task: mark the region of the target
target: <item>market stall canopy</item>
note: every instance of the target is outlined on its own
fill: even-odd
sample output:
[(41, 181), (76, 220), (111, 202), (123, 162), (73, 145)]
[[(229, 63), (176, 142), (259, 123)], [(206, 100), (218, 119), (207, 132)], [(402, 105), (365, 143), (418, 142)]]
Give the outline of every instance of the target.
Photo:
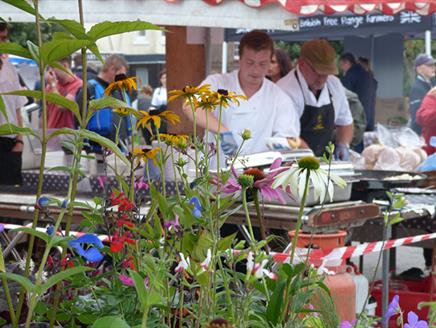
[[(436, 31), (436, 16), (422, 16), (414, 12), (407, 11), (403, 11), (398, 14), (392, 15), (388, 15), (380, 13), (371, 13), (363, 15), (348, 14), (334, 15), (318, 15), (307, 17), (306, 16), (298, 18), (298, 31), (291, 32), (287, 31), (269, 30), (268, 33), (274, 40), (287, 41), (302, 41), (314, 38), (326, 38), (332, 40), (339, 40), (349, 36), (357, 36), (361, 37), (372, 36), (378, 36), (390, 33), (400, 33), (410, 37), (422, 37), (424, 31)], [(239, 41), (248, 29), (225, 29), (225, 41)]]
[[(404, 10), (409, 10), (424, 15), (436, 12), (436, 4), (434, 0), (421, 0), (417, 2), (410, 0), (395, 1), (381, 0), (370, 0), (364, 1), (350, 0), (208, 0), (88, 0), (84, 2), (85, 18), (86, 23), (95, 23), (107, 20), (116, 21), (142, 19), (159, 25), (182, 26), (220, 27), (231, 28), (250, 28), (288, 30), (298, 30), (298, 17), (303, 16), (321, 14), (331, 14), (349, 12), (364, 14), (368, 12), (382, 12), (386, 14), (394, 14)], [(61, 19), (79, 19), (76, 1), (53, 0), (40, 1), (40, 12), (46, 18), (54, 16)], [(19, 10), (4, 2), (0, 2), (0, 10), (2, 18), (12, 21), (33, 22), (32, 16)]]

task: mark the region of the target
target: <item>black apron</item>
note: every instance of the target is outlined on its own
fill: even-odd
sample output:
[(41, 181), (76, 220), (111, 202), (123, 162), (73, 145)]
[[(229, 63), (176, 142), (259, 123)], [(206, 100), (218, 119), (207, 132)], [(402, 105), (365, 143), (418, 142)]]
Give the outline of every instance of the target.
[[(322, 156), (325, 151), (325, 147), (334, 140), (335, 118), (335, 113), (333, 105), (332, 96), (328, 89), (330, 102), (331, 103), (318, 107), (305, 104), (304, 107), (303, 113), (300, 119), (301, 132), (300, 135), (303, 140), (307, 143), (316, 156)], [(302, 92), (304, 100), (304, 94), (296, 70), (295, 72), (295, 76)]]

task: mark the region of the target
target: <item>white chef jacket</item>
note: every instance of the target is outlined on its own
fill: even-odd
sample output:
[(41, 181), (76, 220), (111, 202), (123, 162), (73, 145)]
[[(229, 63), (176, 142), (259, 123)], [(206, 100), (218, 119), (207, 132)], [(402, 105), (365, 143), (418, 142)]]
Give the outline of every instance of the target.
[[(0, 71), (0, 92), (8, 92), (12, 91), (21, 90), (22, 88), (19, 83), (18, 73), (13, 65), (9, 61), (7, 58), (2, 58), (3, 65)], [(16, 110), (24, 106), (27, 102), (27, 98), (22, 96), (4, 95), (0, 97), (2, 97), (5, 104), (6, 110), (8, 115), (9, 123), (17, 125), (18, 123), (17, 117)], [(6, 124), (7, 122), (6, 118), (0, 113), (0, 125)], [(4, 135), (1, 137), (7, 137), (14, 138), (14, 135)]]
[[(271, 137), (298, 137), (300, 133), (300, 124), (298, 115), (290, 98), (279, 88), (275, 84), (264, 78), (261, 88), (247, 100), (241, 100), (239, 106), (233, 103), (231, 106), (222, 110), (222, 124), (232, 131), (238, 145), (242, 144), (242, 138), (240, 135), (245, 128), (251, 130), (251, 138), (244, 143), (241, 154), (250, 154), (260, 152), (267, 151), (267, 139)], [(201, 84), (210, 84), (211, 90), (223, 89), (234, 92), (238, 94), (244, 94), (239, 82), (237, 70), (230, 73), (222, 74), (216, 74), (208, 76)], [(217, 108), (213, 113), (217, 118), (219, 113)], [(209, 137), (209, 141), (215, 140), (212, 133)], [(224, 158), (224, 154), (220, 153), (221, 158)], [(221, 161), (221, 165), (225, 164)]]
[(151, 102), (151, 105), (157, 107), (168, 104), (167, 103), (167, 89), (164, 87), (159, 87), (154, 90)]
[[(341, 126), (353, 124), (353, 120), (343, 85), (338, 78), (332, 75), (329, 75), (318, 99), (315, 96), (308, 86), (297, 65), (297, 68), (292, 70), (285, 76), (278, 81), (277, 84), (292, 100), (295, 108), (300, 118), (303, 114), (305, 105), (320, 107), (330, 103), (330, 93), (332, 98), (335, 115), (335, 125)], [(297, 71), (299, 80), (298, 82), (295, 76), (295, 71)]]

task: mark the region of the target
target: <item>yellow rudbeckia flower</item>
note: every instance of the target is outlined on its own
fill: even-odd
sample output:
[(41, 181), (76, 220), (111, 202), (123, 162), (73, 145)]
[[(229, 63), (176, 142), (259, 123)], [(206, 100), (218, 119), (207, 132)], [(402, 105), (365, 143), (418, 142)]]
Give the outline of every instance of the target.
[(115, 108), (114, 107), (113, 112), (121, 116), (125, 116), (129, 115), (129, 111), (125, 108)]
[(175, 125), (179, 123), (180, 123), (180, 117), (172, 111), (166, 110), (159, 114), (158, 115), (162, 118), (166, 119), (169, 123)]
[(149, 158), (150, 159), (154, 162), (152, 163), (157, 166), (158, 165), (157, 160), (157, 155), (160, 151), (160, 148), (155, 148), (150, 150), (145, 148), (144, 149), (140, 148), (134, 148), (134, 153), (135, 157), (142, 159), (146, 162)]
[(176, 135), (164, 134), (160, 134), (160, 138), (168, 145), (177, 147), (183, 149), (184, 149), (187, 147), (188, 137), (187, 135)]
[(196, 100), (195, 104), (195, 108), (201, 108), (205, 110), (211, 111), (213, 110), (219, 105), (220, 101), (219, 97), (217, 92), (207, 92), (209, 93), (204, 93)]
[(196, 96), (206, 92), (210, 92), (210, 84), (205, 84), (198, 87), (190, 86), (186, 86), (183, 88), (179, 90), (171, 90), (169, 93), (170, 97), (168, 98), (168, 102), (171, 102), (181, 97), (186, 101), (190, 99), (192, 99)]
[(238, 100), (247, 100), (246, 96), (245, 95), (237, 94), (234, 92), (222, 89), (218, 89), (217, 92), (217, 96), (221, 105), (225, 108), (229, 107), (231, 103), (235, 103), (238, 107), (240, 105), (240, 101)]
[(105, 95), (110, 95), (113, 90), (117, 90), (118, 89), (122, 90), (123, 89), (129, 92), (129, 93), (133, 90), (137, 90), (137, 86), (136, 77), (127, 77), (125, 78), (117, 81), (111, 82), (107, 88), (105, 90)]
[(142, 127), (144, 128), (148, 126), (150, 121), (152, 121), (158, 130), (160, 128), (162, 119), (166, 119), (169, 123), (174, 125), (180, 122), (180, 118), (178, 115), (171, 111), (167, 110), (161, 113), (157, 114), (150, 114), (150, 113), (146, 111), (140, 110), (138, 114), (138, 118), (137, 127), (141, 126)]

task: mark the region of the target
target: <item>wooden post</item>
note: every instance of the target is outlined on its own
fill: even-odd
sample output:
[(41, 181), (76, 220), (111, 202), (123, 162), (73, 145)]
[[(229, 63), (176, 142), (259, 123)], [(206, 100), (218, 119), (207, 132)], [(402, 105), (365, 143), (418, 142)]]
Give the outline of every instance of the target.
[[(167, 81), (167, 90), (180, 89), (187, 85), (197, 86), (202, 82), (205, 77), (205, 52), (204, 45), (192, 44), (187, 44), (187, 27), (167, 26), (166, 41), (166, 59)], [(183, 101), (179, 100), (168, 104), (168, 109), (178, 114), (181, 118), (181, 123), (176, 126), (169, 126), (169, 132), (176, 134), (188, 134), (192, 133), (192, 123), (185, 118), (181, 108)]]

